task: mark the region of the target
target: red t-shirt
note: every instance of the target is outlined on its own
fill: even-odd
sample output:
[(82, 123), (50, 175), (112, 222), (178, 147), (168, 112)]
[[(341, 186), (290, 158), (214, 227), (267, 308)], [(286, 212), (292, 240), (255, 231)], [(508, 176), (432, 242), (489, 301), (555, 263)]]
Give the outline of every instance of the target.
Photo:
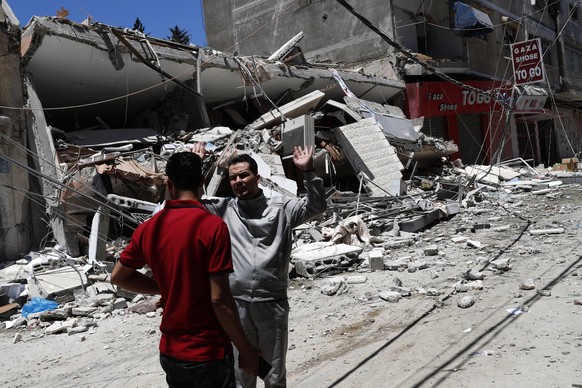
[(209, 361), (223, 359), (225, 354), (231, 354), (232, 350), (229, 339), (219, 323), (211, 304), (209, 275), (232, 271), (231, 246), (227, 227), (221, 218), (210, 213), (199, 202), (191, 200), (167, 201), (165, 208), (137, 228), (134, 232), (130, 243), (122, 253), (119, 260), (125, 266), (137, 269), (141, 268), (146, 264), (150, 267), (161, 292), (165, 305), (160, 328), (162, 335), (160, 343), (160, 352), (168, 356), (187, 361)]

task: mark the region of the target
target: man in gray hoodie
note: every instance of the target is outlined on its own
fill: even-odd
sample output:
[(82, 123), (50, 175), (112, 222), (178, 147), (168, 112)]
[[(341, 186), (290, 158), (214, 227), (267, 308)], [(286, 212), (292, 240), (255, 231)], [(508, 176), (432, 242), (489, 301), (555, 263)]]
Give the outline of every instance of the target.
[[(287, 294), (289, 263), (292, 246), (292, 230), (297, 226), (323, 213), (326, 206), (323, 180), (316, 175), (313, 166), (313, 148), (294, 147), (293, 163), (303, 174), (307, 196), (306, 200), (296, 198), (278, 197), (267, 198), (259, 187), (260, 178), (256, 161), (246, 154), (237, 155), (228, 162), (228, 177), (235, 197), (202, 200), (209, 210), (223, 218), (230, 230), (234, 271), (230, 277), (230, 284), (244, 329), (251, 343), (262, 351), (264, 357), (274, 368), (265, 380), (265, 387), (286, 387), (286, 356), (288, 344), (288, 320), (289, 308)], [(246, 387), (256, 387), (256, 377), (237, 367), (236, 372), (238, 386)], [(204, 156), (204, 143), (197, 143), (192, 151)]]

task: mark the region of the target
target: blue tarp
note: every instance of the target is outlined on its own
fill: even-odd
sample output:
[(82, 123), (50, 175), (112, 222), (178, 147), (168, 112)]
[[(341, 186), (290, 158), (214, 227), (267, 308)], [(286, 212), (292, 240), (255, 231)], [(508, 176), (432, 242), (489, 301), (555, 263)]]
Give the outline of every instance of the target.
[(466, 36), (482, 36), (493, 31), (493, 25), (488, 15), (485, 13), (459, 1), (454, 3), (454, 28), (461, 30), (462, 34)]

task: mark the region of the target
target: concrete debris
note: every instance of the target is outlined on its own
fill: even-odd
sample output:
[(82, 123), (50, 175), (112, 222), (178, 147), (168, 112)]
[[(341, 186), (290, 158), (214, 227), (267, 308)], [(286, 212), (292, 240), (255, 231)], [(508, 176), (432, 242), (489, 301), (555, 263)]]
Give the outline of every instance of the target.
[(556, 234), (561, 234), (565, 232), (565, 228), (550, 228), (546, 229), (537, 229), (531, 230), (528, 232), (532, 235), (537, 235)]
[(470, 269), (464, 273), (465, 279), (470, 280), (480, 280), (484, 279), (485, 275), (483, 272), (478, 271), (474, 269)]
[(382, 291), (378, 296), (382, 299), (388, 302), (393, 303), (397, 303), (403, 297), (402, 294), (396, 291)]
[(520, 283), (519, 288), (522, 290), (532, 290), (536, 288), (535, 284), (533, 279), (529, 278), (527, 279), (525, 279)]
[(474, 305), (475, 304), (475, 300), (473, 296), (465, 296), (460, 299), (457, 302), (458, 307), (465, 309), (470, 307)]

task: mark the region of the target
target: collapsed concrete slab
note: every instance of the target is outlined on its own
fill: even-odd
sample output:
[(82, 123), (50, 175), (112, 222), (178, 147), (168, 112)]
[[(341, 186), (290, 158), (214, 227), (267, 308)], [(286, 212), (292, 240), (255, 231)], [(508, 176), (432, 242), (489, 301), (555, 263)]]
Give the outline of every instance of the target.
[(380, 197), (389, 196), (401, 196), (405, 190), (402, 180), (401, 170), (404, 168), (395, 151), (386, 138), (381, 128), (373, 117), (356, 123), (338, 128), (336, 135), (347, 156), (355, 170), (361, 173), (372, 196)]

